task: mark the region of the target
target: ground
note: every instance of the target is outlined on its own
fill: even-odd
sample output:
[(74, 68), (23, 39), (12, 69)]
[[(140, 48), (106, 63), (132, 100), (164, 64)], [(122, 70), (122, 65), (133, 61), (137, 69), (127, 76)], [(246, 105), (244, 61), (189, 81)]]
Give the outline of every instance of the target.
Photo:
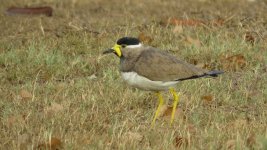
[[(223, 0), (219, 1), (201, 0), (178, 1), (174, 0), (164, 1), (159, 0), (135, 1), (112, 0), (108, 1), (87, 0), (40, 0), (36, 1), (24, 0), (5, 1), (0, 5), (0, 131), (0, 149), (160, 149), (267, 149), (267, 29), (267, 3), (259, 0)], [(211, 70), (225, 70), (224, 74), (217, 78), (206, 78), (183, 82), (177, 86), (177, 92), (181, 93), (180, 101), (173, 126), (169, 124), (169, 106), (166, 105), (154, 127), (150, 126), (157, 104), (157, 97), (152, 93), (133, 89), (125, 84), (119, 74), (118, 65), (119, 61), (115, 55), (102, 56), (104, 50), (113, 46), (119, 37), (132, 36), (138, 37), (145, 43), (159, 48), (200, 67)], [(50, 6), (54, 9), (52, 17), (40, 16), (6, 15), (5, 10), (12, 6), (22, 7), (45, 6)], [(172, 98), (167, 91), (163, 96), (170, 106)]]

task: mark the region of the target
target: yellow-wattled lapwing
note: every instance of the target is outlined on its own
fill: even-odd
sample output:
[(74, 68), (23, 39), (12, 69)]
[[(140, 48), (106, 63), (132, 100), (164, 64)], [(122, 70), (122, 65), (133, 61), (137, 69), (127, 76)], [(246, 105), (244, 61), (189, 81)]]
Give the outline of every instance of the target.
[(103, 54), (112, 53), (116, 54), (120, 59), (120, 69), (122, 77), (127, 83), (133, 87), (143, 90), (154, 91), (156, 92), (159, 99), (159, 104), (155, 113), (152, 123), (153, 126), (159, 114), (160, 109), (164, 102), (161, 91), (169, 90), (172, 95), (174, 99), (172, 112), (171, 117), (171, 123), (173, 122), (175, 113), (176, 107), (179, 101), (179, 95), (181, 94), (176, 94), (174, 87), (177, 83), (185, 80), (194, 79), (202, 77), (217, 77), (217, 75), (223, 73), (222, 71), (208, 71), (197, 67), (179, 59), (171, 55), (152, 47), (142, 45), (137, 38), (129, 37), (123, 37), (117, 41), (114, 47), (103, 52)]

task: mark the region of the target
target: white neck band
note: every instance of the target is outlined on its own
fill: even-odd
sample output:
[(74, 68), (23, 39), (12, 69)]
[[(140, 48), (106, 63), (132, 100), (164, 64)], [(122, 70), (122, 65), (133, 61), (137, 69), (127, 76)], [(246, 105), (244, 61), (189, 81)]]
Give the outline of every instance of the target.
[(140, 43), (137, 45), (129, 45), (125, 47), (127, 48), (138, 48), (142, 46), (142, 44)]

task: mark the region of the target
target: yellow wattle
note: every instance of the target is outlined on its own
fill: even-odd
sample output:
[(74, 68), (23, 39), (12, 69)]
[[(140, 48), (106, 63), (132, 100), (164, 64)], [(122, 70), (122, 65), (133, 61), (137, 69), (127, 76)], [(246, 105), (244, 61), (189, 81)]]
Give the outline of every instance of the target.
[(121, 47), (120, 45), (116, 44), (115, 44), (112, 49), (116, 52), (116, 53), (120, 58), (122, 56)]

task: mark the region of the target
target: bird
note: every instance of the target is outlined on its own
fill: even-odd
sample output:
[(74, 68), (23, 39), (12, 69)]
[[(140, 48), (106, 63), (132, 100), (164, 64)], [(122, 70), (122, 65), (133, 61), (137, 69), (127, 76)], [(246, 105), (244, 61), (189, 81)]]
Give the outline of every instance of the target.
[(162, 94), (163, 91), (168, 91), (172, 94), (173, 98), (173, 104), (171, 116), (170, 124), (172, 124), (174, 120), (176, 108), (179, 102), (180, 93), (175, 92), (175, 86), (180, 82), (187, 80), (195, 79), (203, 77), (217, 77), (218, 75), (223, 73), (223, 71), (214, 70), (210, 71), (196, 67), (196, 66), (186, 62), (166, 52), (161, 50), (154, 47), (143, 45), (138, 38), (132, 37), (123, 37), (118, 39), (116, 43), (113, 47), (106, 50), (102, 53), (105, 54), (114, 53), (120, 60), (119, 68), (121, 73), (122, 78), (131, 86), (138, 89), (147, 91), (151, 91), (155, 92), (158, 97), (158, 106), (155, 112), (151, 125), (154, 126), (155, 122), (159, 115), (160, 110), (164, 103), (164, 100)]

